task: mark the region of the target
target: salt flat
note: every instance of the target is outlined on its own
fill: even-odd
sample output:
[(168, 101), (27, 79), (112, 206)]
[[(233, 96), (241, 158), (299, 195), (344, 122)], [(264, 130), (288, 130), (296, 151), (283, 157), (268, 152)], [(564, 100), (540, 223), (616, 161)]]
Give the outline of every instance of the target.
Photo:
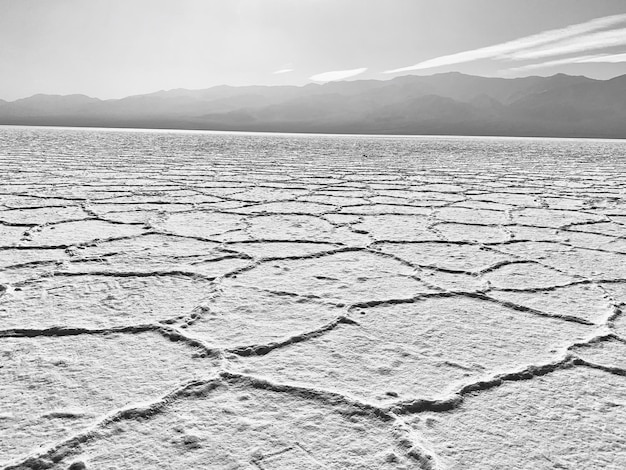
[(486, 138), (318, 136), (60, 129), (0, 127), (0, 466), (5, 469), (412, 469), (626, 469), (626, 142), (615, 141)]

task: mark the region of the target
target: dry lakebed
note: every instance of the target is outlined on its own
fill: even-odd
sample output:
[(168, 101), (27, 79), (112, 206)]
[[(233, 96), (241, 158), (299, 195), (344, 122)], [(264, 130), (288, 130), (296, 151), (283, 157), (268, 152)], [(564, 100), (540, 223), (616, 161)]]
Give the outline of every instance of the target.
[(0, 468), (5, 469), (250, 469), (626, 469), (626, 144), (622, 141), (449, 137), (381, 137), (0, 127)]

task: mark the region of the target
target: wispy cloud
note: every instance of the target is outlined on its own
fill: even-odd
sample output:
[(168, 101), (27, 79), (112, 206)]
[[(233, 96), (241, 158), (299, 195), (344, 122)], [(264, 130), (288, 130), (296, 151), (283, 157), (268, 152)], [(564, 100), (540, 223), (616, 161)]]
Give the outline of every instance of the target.
[(536, 48), (579, 36), (585, 35), (626, 22), (626, 14), (598, 18), (582, 23), (568, 26), (564, 28), (549, 30), (533, 35), (486, 47), (438, 57), (421, 62), (411, 66), (390, 70), (383, 72), (387, 74), (431, 68), (468, 62), (483, 59), (509, 59), (524, 50), (533, 49), (538, 52)]
[(539, 63), (531, 64), (513, 68), (507, 70), (507, 72), (512, 72), (525, 71), (562, 65), (589, 63), (615, 63), (626, 62), (626, 53), (621, 53), (617, 54), (602, 54), (579, 56), (555, 60)]
[(626, 53), (621, 53), (617, 54), (606, 54), (594, 56), (590, 56), (583, 62), (592, 62), (599, 63), (603, 62), (608, 63), (615, 63), (626, 62)]
[(356, 69), (325, 72), (323, 73), (317, 74), (310, 77), (310, 80), (320, 82), (327, 82), (345, 79), (351, 77), (361, 74), (367, 70), (367, 68), (360, 68)]
[(282, 68), (284, 69), (280, 69), (273, 72), (273, 74), (281, 74), (288, 73), (294, 71), (294, 69), (290, 68)]
[(520, 51), (508, 55), (505, 57), (514, 60), (530, 60), (582, 52), (586, 51), (618, 46), (626, 45), (626, 28), (598, 32), (563, 41), (556, 42), (543, 47)]

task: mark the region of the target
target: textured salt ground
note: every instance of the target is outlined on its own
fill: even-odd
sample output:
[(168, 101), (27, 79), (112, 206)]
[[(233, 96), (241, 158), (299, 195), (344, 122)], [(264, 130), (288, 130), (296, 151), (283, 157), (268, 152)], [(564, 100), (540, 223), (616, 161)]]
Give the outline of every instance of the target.
[[(260, 203), (262, 202), (277, 201), (286, 199), (289, 200), (309, 194), (306, 189), (284, 188), (286, 189), (263, 187), (255, 187), (239, 192), (235, 196), (237, 200), (245, 202), (256, 202)], [(313, 202), (328, 202), (326, 201), (310, 201)]]
[(278, 241), (272, 242), (264, 242), (251, 241), (247, 242), (235, 242), (227, 244), (227, 250), (245, 254), (256, 259), (291, 257), (301, 257), (310, 256), (316, 254), (323, 254), (326, 252), (331, 251), (340, 247), (340, 245), (332, 243), (316, 243), (306, 242), (298, 243)]
[(429, 215), (431, 212), (430, 208), (417, 207), (410, 204), (404, 205), (399, 203), (391, 204), (372, 203), (374, 204), (360, 205), (356, 206), (342, 207), (341, 213), (345, 214), (366, 215), (370, 214), (403, 215), (408, 214), (415, 215)]
[[(623, 149), (615, 143), (546, 141), (452, 140), (371, 140), (360, 150), (360, 139), (123, 132), (15, 129), (8, 131), (10, 146), (0, 162), (0, 350), (7, 361), (0, 365), (0, 405), (0, 460), (5, 469), (78, 468), (129, 468), (417, 468), (622, 468), (626, 321), (626, 215)], [(591, 161), (589, 155), (613, 155)]]
[(535, 292), (501, 292), (495, 291), (488, 293), (492, 297), (502, 301), (520, 305), (555, 316), (562, 315), (571, 316), (594, 323), (601, 324), (607, 321), (614, 314), (614, 308), (611, 300), (605, 289), (596, 285), (590, 284), (588, 285), (576, 285), (556, 288), (552, 290), (539, 290)]
[(9, 194), (13, 192), (18, 192), (22, 189), (27, 191), (33, 189), (31, 185), (26, 184), (23, 188), (12, 186), (6, 186), (2, 198), (2, 204), (6, 206), (9, 209), (32, 208), (42, 208), (44, 209), (52, 207), (60, 208), (68, 205), (68, 201), (64, 199), (53, 197), (55, 196), (47, 197), (42, 195), (38, 197), (26, 195)]
[[(364, 245), (370, 242), (369, 238), (362, 234), (356, 233), (348, 227), (335, 226), (330, 222), (324, 219), (307, 215), (261, 215), (250, 220), (246, 239), (259, 240), (280, 240), (285, 241), (300, 240), (314, 242), (341, 243), (355, 245)], [(328, 219), (333, 216), (327, 215)], [(357, 220), (353, 218), (348, 220)]]
[(19, 243), (24, 233), (29, 227), (24, 226), (20, 227), (18, 226), (14, 226), (0, 225), (0, 246), (8, 246), (15, 245)]
[(334, 321), (344, 313), (344, 309), (330, 303), (320, 302), (313, 302), (309, 299), (295, 296), (287, 296), (242, 286), (232, 283), (223, 283), (215, 294), (203, 304), (203, 314), (188, 325), (184, 322), (189, 320), (184, 318), (181, 322), (190, 337), (199, 338), (212, 345), (227, 348), (242, 348), (282, 342), (300, 334), (317, 330)]
[(570, 227), (569, 230), (590, 233), (599, 234), (618, 237), (623, 236), (624, 230), (624, 226), (622, 225), (610, 222), (603, 222), (599, 223), (578, 225)]
[[(354, 230), (369, 234), (374, 240), (381, 241), (386, 240), (397, 241), (401, 240), (422, 241), (440, 240), (439, 236), (429, 229), (430, 223), (428, 218), (424, 216), (396, 215), (388, 215), (372, 216), (362, 216), (362, 221), (352, 226)], [(402, 232), (398, 231), (397, 227), (402, 227)]]
[(605, 279), (621, 279), (626, 278), (626, 254), (597, 251), (583, 248), (565, 246), (553, 243), (521, 242), (500, 247), (501, 251), (527, 259), (531, 259), (551, 267), (573, 275), (582, 276), (586, 278)]
[(80, 207), (52, 207), (54, 208), (44, 207), (46, 208), (24, 209), (17, 209), (0, 211), (0, 221), (12, 224), (17, 224), (40, 225), (71, 220), (76, 220), (89, 218), (89, 215)]
[(0, 269), (5, 269), (10, 267), (14, 267), (30, 265), (33, 266), (37, 263), (41, 263), (57, 261), (62, 262), (69, 260), (69, 256), (64, 249), (6, 249), (0, 251)]
[(477, 208), (470, 209), (449, 207), (447, 208), (443, 208), (436, 211), (437, 218), (442, 221), (479, 224), (492, 225), (502, 225), (507, 223), (508, 219), (507, 215), (504, 211), (484, 210)]
[(11, 288), (0, 300), (0, 321), (5, 329), (22, 328), (41, 329), (59, 327), (104, 328), (171, 320), (187, 316), (212, 295), (212, 284), (205, 280), (176, 276), (123, 276), (80, 275), (76, 276), (57, 276), (33, 281)]
[(274, 350), (266, 355), (241, 359), (238, 363), (241, 371), (279, 379), (288, 379), (307, 386), (346, 392), (363, 400), (380, 403), (423, 397), (435, 398), (456, 390), (465, 383), (517, 368), (521, 364), (548, 363), (562, 357), (565, 348), (594, 334), (593, 328), (575, 323), (566, 323), (556, 319), (549, 319), (468, 298), (429, 298), (412, 303), (368, 308), (359, 308), (351, 315), (360, 325), (342, 325), (322, 336)]
[(236, 276), (237, 281), (248, 286), (254, 286), (275, 291), (282, 291), (336, 302), (351, 303), (366, 300), (380, 300), (394, 298), (411, 298), (418, 294), (434, 292), (423, 283), (411, 277), (413, 269), (397, 261), (369, 252), (351, 251), (303, 260), (277, 260), (261, 264), (253, 270), (246, 271)]
[[(319, 194), (302, 196), (298, 197), (298, 200), (308, 202), (320, 203), (343, 207), (343, 208), (358, 207), (366, 204), (370, 204), (370, 200), (363, 198), (326, 194), (318, 193)], [(380, 201), (371, 201), (376, 202)]]
[(467, 395), (461, 407), (451, 412), (421, 414), (412, 419), (412, 426), (428, 439), (445, 467), (453, 470), (518, 468), (531, 469), (580, 468), (617, 470), (626, 467), (626, 439), (622, 432), (615, 432), (626, 428), (626, 393), (624, 387), (624, 378), (589, 369), (570, 369), (560, 371), (528, 381), (510, 382), (498, 388), (481, 393)]
[(36, 279), (41, 276), (53, 274), (57, 270), (66, 262), (70, 259), (69, 255), (65, 250), (59, 249), (5, 249), (0, 251), (0, 285), (17, 285), (30, 279)]
[(325, 204), (302, 202), (270, 202), (272, 203), (256, 204), (239, 209), (233, 210), (233, 212), (240, 214), (268, 213), (285, 214), (296, 214), (300, 213), (305, 214), (321, 214), (333, 210), (333, 206)]
[(436, 269), (423, 268), (418, 271), (420, 279), (429, 286), (436, 289), (451, 291), (474, 292), (480, 292), (488, 290), (490, 287), (486, 280), (471, 274), (448, 272), (444, 270)]
[(394, 255), (420, 266), (427, 266), (445, 269), (453, 271), (476, 272), (507, 261), (515, 261), (514, 257), (484, 247), (472, 245), (444, 243), (418, 243), (414, 244), (398, 243), (383, 243), (376, 246), (380, 251)]
[(54, 275), (58, 270), (61, 265), (58, 261), (53, 260), (51, 261), (36, 261), (32, 263), (27, 263), (15, 265), (0, 269), (0, 285), (2, 285), (8, 290), (12, 286), (17, 286), (23, 283)]
[(614, 368), (623, 370), (626, 369), (626, 342), (614, 339), (585, 345), (573, 349), (577, 356), (594, 364), (598, 364), (610, 368)]
[(184, 195), (171, 194), (170, 192), (165, 193), (157, 191), (156, 194), (134, 195), (118, 197), (110, 200), (110, 202), (117, 203), (156, 204), (175, 202), (181, 204), (190, 204), (211, 203), (220, 200), (210, 195), (198, 194), (194, 192), (189, 192)]
[(439, 236), (438, 238), (443, 240), (455, 242), (486, 243), (484, 244), (495, 243), (501, 243), (510, 239), (508, 232), (502, 227), (483, 225), (473, 225), (460, 223), (442, 222), (432, 226)]
[(77, 247), (70, 252), (73, 263), (65, 267), (67, 271), (80, 273), (89, 272), (125, 273), (132, 272), (148, 273), (157, 272), (182, 272), (191, 274), (195, 273), (208, 278), (218, 277), (249, 264), (249, 259), (244, 256), (239, 256), (227, 250), (221, 249), (219, 244), (190, 238), (155, 234), (149, 234), (144, 236), (118, 239), (93, 245)]
[(465, 200), (455, 203), (450, 206), (452, 208), (479, 209), (487, 210), (500, 211), (512, 210), (516, 207), (510, 204), (506, 204), (501, 202), (495, 202), (469, 199)]
[(86, 205), (86, 208), (91, 212), (95, 213), (99, 216), (103, 216), (117, 213), (118, 212), (126, 212), (135, 211), (164, 212), (168, 213), (175, 212), (182, 212), (192, 210), (194, 206), (191, 204), (185, 204), (173, 202), (171, 203), (156, 204), (138, 203), (117, 203), (103, 202), (93, 203)]
[(559, 231), (556, 229), (537, 227), (530, 227), (509, 225), (507, 228), (507, 232), (509, 233), (511, 240), (518, 241), (547, 242), (563, 242), (567, 239), (567, 235), (559, 235)]
[(621, 315), (614, 320), (613, 319), (612, 324), (611, 326), (613, 331), (621, 337), (622, 339), (626, 337), (626, 318), (623, 314), (623, 304), (622, 306), (622, 315)]
[[(601, 283), (602, 287), (607, 293), (617, 304), (621, 304), (623, 308), (626, 304), (626, 284), (619, 281), (611, 282)], [(617, 319), (622, 318), (621, 314)]]
[(120, 224), (115, 224), (102, 221), (87, 220), (87, 221), (64, 222), (52, 225), (47, 225), (39, 227), (35, 227), (27, 232), (27, 236), (21, 244), (27, 246), (67, 246), (89, 242), (97, 239), (102, 240), (112, 238), (138, 235), (145, 230), (140, 226), (135, 226)]
[(164, 221), (160, 221), (155, 224), (156, 229), (177, 235), (205, 238), (210, 238), (213, 236), (226, 232), (244, 228), (244, 222), (242, 217), (231, 214), (222, 214), (199, 212), (191, 212), (187, 213), (182, 213), (170, 214)]
[(483, 278), (495, 288), (504, 289), (539, 289), (570, 284), (578, 279), (574, 277), (560, 272), (556, 269), (549, 268), (533, 262), (524, 262), (513, 264), (505, 265), (498, 268), (485, 274)]
[[(312, 469), (335, 468), (358, 469), (364, 468), (397, 469), (415, 468), (416, 463), (398, 443), (395, 437), (401, 432), (393, 420), (385, 420), (355, 406), (269, 390), (219, 382), (215, 385), (192, 389), (153, 416), (138, 420), (119, 420), (98, 431), (92, 440), (73, 449), (64, 462), (85, 462), (89, 468), (107, 469), (126, 468), (160, 469), (165, 468), (199, 468), (285, 470), (293, 468)], [(67, 463), (51, 467), (62, 470)]]
[(512, 213), (512, 222), (522, 225), (526, 225), (557, 228), (571, 224), (578, 223), (602, 221), (604, 218), (598, 215), (576, 211), (533, 208), (526, 208)]
[(5, 465), (11, 460), (41, 446), (49, 446), (79, 431), (86, 429), (103, 415), (129, 404), (140, 402), (165, 393), (182, 381), (191, 379), (199, 373), (198, 362), (203, 360), (203, 368), (208, 374), (212, 366), (209, 360), (193, 359), (194, 349), (179, 343), (174, 343), (154, 332), (132, 335), (118, 334), (23, 338), (2, 338), (0, 345), (1, 356), (0, 381), (3, 385), (0, 397), (0, 447), (1, 463)]
[(626, 254), (626, 239), (599, 235), (597, 234), (589, 234), (578, 232), (567, 231), (569, 232), (561, 232), (562, 236), (556, 241), (562, 241), (570, 245), (582, 248), (600, 249), (605, 251)]
[(172, 203), (154, 203), (150, 204), (146, 203), (100, 203), (96, 204), (90, 204), (85, 208), (90, 213), (104, 220), (122, 223), (143, 223), (147, 225), (152, 225), (165, 218), (170, 213), (191, 211), (195, 208), (193, 204)]

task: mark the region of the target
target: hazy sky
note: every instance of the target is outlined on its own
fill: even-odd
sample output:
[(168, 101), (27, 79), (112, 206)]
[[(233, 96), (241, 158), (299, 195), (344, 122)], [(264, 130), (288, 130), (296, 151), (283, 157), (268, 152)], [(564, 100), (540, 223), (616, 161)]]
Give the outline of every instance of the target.
[(173, 88), (204, 88), (216, 85), (281, 84), (299, 85), (341, 79), (389, 79), (402, 74), (429, 74), (454, 70), (478, 75), (501, 76), (551, 75), (560, 72), (606, 78), (626, 73), (626, 0), (0, 0), (0, 98), (11, 100), (39, 93), (69, 94), (80, 93), (101, 98), (113, 98)]

